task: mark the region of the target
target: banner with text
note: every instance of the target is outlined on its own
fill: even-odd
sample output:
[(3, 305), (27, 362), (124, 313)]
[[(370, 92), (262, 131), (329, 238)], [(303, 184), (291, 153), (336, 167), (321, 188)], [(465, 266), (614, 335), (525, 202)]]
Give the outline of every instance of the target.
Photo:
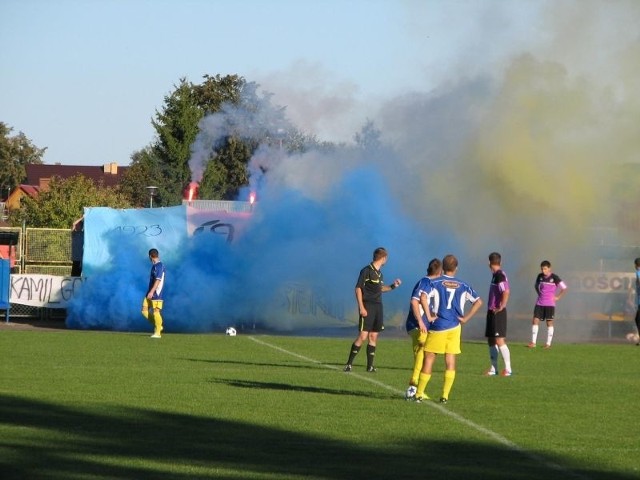
[(38, 274), (14, 274), (10, 276), (10, 303), (37, 307), (56, 308), (66, 308), (68, 304), (74, 297), (84, 282), (84, 278), (78, 277), (68, 277)]

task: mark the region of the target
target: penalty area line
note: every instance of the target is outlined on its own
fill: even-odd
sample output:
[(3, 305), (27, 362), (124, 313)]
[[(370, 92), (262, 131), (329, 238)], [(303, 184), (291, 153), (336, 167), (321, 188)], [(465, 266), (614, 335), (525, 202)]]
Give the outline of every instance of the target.
[[(498, 443), (512, 450), (520, 453), (535, 461), (539, 462), (550, 468), (583, 480), (587, 480), (588, 478), (542, 457), (524, 449), (500, 434), (478, 424), (456, 413), (441, 405), (431, 402), (425, 402), (421, 405), (426, 405), (437, 410), (441, 413), (450, 417), (458, 422), (471, 428), (494, 440)], [(248, 336), (249, 339), (256, 343), (304, 361), (324, 367), (331, 370), (340, 371), (341, 369), (337, 367), (283, 348), (252, 336)], [(405, 392), (400, 390), (373, 378), (369, 375), (365, 376), (354, 372), (349, 372), (348, 375), (370, 383), (389, 391), (403, 396)]]

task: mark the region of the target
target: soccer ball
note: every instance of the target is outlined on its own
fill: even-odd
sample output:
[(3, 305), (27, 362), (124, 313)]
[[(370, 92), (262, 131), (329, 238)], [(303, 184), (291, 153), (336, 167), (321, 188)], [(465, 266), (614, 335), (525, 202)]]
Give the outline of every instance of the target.
[(237, 332), (235, 328), (233, 327), (228, 327), (225, 332), (226, 335), (229, 336), (236, 336), (237, 334)]
[(412, 385), (413, 386), (409, 386), (405, 393), (405, 398), (406, 400), (410, 400), (414, 398), (417, 392), (417, 388), (416, 387)]
[(633, 333), (629, 333), (626, 335), (626, 339), (631, 342), (633, 343), (637, 343), (640, 341), (640, 337), (637, 334)]

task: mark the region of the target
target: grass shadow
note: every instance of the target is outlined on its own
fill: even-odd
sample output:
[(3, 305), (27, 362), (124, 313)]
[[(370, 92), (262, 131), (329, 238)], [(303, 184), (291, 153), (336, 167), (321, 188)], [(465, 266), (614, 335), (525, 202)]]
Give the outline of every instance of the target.
[[(3, 480), (24, 479), (67, 479), (71, 478), (148, 479), (170, 478), (176, 480), (222, 478), (293, 478), (310, 477), (331, 480), (360, 478), (393, 479), (435, 478), (456, 479), (509, 479), (521, 480), (573, 478), (565, 470), (553, 470), (550, 463), (563, 463), (547, 457), (538, 458), (491, 443), (425, 441), (415, 444), (399, 439), (393, 443), (374, 447), (357, 445), (324, 437), (223, 419), (161, 412), (139, 408), (116, 409), (107, 413), (66, 407), (16, 396), (0, 395), (0, 422), (4, 430), (15, 428), (19, 439), (4, 435), (0, 440), (0, 465)], [(591, 480), (630, 480), (638, 477), (608, 472), (582, 471), (574, 465), (572, 470)], [(178, 472), (173, 466), (184, 466)]]

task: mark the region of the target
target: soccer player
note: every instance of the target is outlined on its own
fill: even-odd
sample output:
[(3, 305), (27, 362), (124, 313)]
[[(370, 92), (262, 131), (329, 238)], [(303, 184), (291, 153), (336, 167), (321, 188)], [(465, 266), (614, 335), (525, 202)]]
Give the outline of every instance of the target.
[(428, 323), (428, 319), (420, 304), (420, 296), (421, 292), (428, 290), (432, 279), (436, 278), (441, 275), (442, 267), (440, 259), (434, 258), (429, 263), (426, 276), (419, 280), (414, 287), (410, 302), (409, 310), (406, 321), (406, 329), (412, 340), (412, 348), (414, 355), (414, 367), (408, 388), (405, 394), (405, 399), (410, 399), (414, 397), (416, 392), (419, 379), (419, 375), (422, 369), (424, 358), (424, 345), (427, 337)]
[[(481, 307), (483, 303), (476, 291), (470, 285), (455, 277), (458, 267), (458, 259), (453, 255), (446, 255), (442, 261), (443, 275), (432, 280), (430, 290), (421, 293), (420, 302), (431, 323), (424, 348), (425, 356), (423, 367), (419, 377), (418, 387), (415, 398), (417, 402), (430, 398), (424, 393), (431, 378), (433, 365), (437, 355), (445, 354), (445, 367), (443, 391), (439, 403), (447, 403), (456, 376), (456, 356), (461, 353), (461, 325), (469, 321)], [(473, 304), (468, 312), (464, 313), (466, 302)], [(431, 312), (429, 305), (429, 299), (432, 299), (435, 316)]]
[(532, 334), (531, 341), (528, 345), (529, 348), (535, 348), (539, 329), (539, 321), (547, 321), (547, 340), (544, 348), (549, 349), (553, 340), (554, 330), (555, 304), (566, 294), (567, 286), (556, 274), (552, 272), (550, 261), (545, 260), (540, 263), (541, 272), (537, 275), (534, 287), (538, 297), (534, 309), (532, 324)]
[(505, 369), (501, 372), (501, 376), (511, 376), (512, 372), (510, 355), (510, 351), (506, 343), (507, 323), (507, 312), (506, 308), (510, 294), (509, 282), (507, 277), (501, 266), (501, 255), (497, 252), (493, 252), (489, 254), (489, 267), (492, 273), (491, 283), (489, 289), (485, 334), (487, 338), (489, 350), (491, 367), (484, 374), (488, 376), (495, 376), (498, 372), (498, 361), (499, 353), (502, 357), (505, 365)]
[(152, 265), (150, 273), (149, 285), (147, 293), (142, 303), (142, 315), (151, 323), (154, 328), (154, 332), (151, 338), (161, 338), (161, 333), (163, 329), (163, 321), (161, 313), (163, 306), (163, 300), (162, 295), (165, 279), (166, 270), (163, 264), (160, 260), (158, 249), (152, 248), (148, 254)]
[(636, 289), (636, 309), (635, 322), (638, 332), (638, 339), (636, 345), (640, 346), (640, 256), (634, 260), (636, 272), (636, 281), (635, 285)]
[(383, 314), (382, 293), (391, 291), (401, 285), (401, 280), (396, 278), (391, 285), (384, 285), (381, 269), (388, 259), (388, 254), (385, 248), (379, 247), (373, 251), (373, 261), (361, 270), (355, 288), (355, 294), (359, 311), (359, 335), (352, 344), (347, 363), (344, 368), (344, 372), (351, 372), (353, 361), (360, 350), (363, 343), (367, 340), (367, 372), (376, 373), (374, 362), (378, 334), (384, 329)]

